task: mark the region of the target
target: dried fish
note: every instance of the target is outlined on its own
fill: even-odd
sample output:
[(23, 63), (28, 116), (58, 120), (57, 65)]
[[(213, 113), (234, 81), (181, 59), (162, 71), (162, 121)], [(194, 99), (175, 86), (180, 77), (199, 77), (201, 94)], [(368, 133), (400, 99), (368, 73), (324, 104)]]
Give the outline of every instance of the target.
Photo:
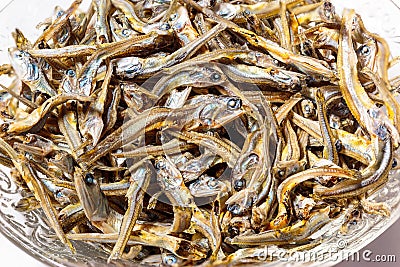
[(28, 193), (14, 205), (18, 211), (25, 212), (41, 208), (57, 237), (74, 252), (71, 240), (106, 244), (109, 261), (130, 260), (134, 264), (221, 266), (263, 261), (255, 254), (263, 252), (266, 245), (290, 246), (297, 250), (324, 241), (312, 235), (344, 213), (346, 218), (341, 231), (347, 231), (347, 223), (362, 220), (362, 212), (390, 217), (390, 209), (386, 203), (374, 203), (367, 199), (386, 184), (391, 169), (398, 169), (400, 134), (398, 77), (389, 77), (388, 71), (398, 58), (390, 61), (390, 49), (384, 38), (368, 31), (355, 10), (345, 9), (342, 16), (335, 13), (334, 6), (327, 0), (302, 1), (296, 0), (249, 1), (171, 0), (93, 0), (87, 12), (80, 11), (81, 0), (75, 0), (67, 10), (57, 7), (53, 16), (40, 24), (45, 28), (37, 40), (28, 40), (19, 29), (14, 32), (15, 47), (9, 49), (10, 64), (0, 65), (0, 74), (13, 82), (0, 86), (0, 163), (10, 169), (16, 184)]

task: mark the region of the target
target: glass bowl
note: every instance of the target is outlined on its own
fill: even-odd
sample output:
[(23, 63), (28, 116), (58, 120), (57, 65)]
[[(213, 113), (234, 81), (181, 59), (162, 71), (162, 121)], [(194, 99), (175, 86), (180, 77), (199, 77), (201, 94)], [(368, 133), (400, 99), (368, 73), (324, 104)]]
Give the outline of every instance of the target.
[[(98, 245), (84, 242), (72, 241), (78, 253), (73, 254), (59, 241), (54, 236), (54, 232), (49, 229), (44, 215), (41, 210), (24, 213), (16, 210), (13, 205), (22, 197), (21, 192), (10, 178), (8, 169), (1, 167), (0, 180), (0, 232), (20, 248), (43, 263), (54, 266), (131, 266), (135, 263), (122, 261), (107, 264), (108, 254)], [(386, 186), (374, 194), (370, 199), (377, 202), (386, 202), (391, 208), (391, 217), (385, 217), (366, 214), (361, 222), (351, 227), (347, 234), (342, 234), (339, 230), (344, 218), (341, 216), (325, 226), (312, 236), (323, 241), (318, 245), (305, 251), (288, 251), (281, 249), (266, 248), (258, 255), (268, 260), (271, 254), (277, 255), (275, 260), (263, 263), (264, 266), (281, 266), (285, 265), (308, 266), (331, 266), (347, 258), (367, 245), (380, 235), (400, 217), (400, 171), (392, 171)], [(71, 1), (59, 0), (32, 0), (28, 1), (16, 0), (0, 2), (0, 63), (8, 62), (7, 49), (15, 44), (10, 33), (17, 27), (32, 41), (40, 32), (35, 29), (35, 25), (51, 15), (56, 4), (66, 9)], [(400, 18), (400, 1), (382, 0), (384, 1), (362, 0), (345, 1), (341, 0), (333, 0), (337, 13), (341, 14), (343, 7), (355, 8), (357, 13), (361, 15), (368, 29), (379, 34), (388, 40), (393, 56), (400, 56), (400, 27), (398, 27)], [(82, 6), (84, 11), (90, 1), (84, 0)], [(398, 68), (393, 70), (391, 74), (400, 73)]]

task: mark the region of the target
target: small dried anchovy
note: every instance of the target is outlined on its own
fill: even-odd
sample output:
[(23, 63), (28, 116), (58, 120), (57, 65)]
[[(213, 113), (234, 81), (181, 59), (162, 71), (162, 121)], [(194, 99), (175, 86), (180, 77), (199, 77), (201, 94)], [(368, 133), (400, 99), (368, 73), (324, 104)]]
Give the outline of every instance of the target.
[(43, 22), (44, 30), (37, 40), (30, 42), (18, 28), (13, 33), (15, 47), (9, 49), (10, 64), (1, 65), (0, 74), (11, 82), (1, 86), (1, 121), (0, 148), (2, 164), (11, 168), (12, 178), (33, 194), (17, 202), (17, 210), (26, 211), (41, 208), (59, 239), (75, 252), (71, 240), (103, 243), (110, 260), (129, 259), (135, 262), (172, 265), (220, 265), (263, 260), (254, 258), (255, 253), (266, 245), (293, 247), (317, 243), (310, 236), (343, 213), (347, 215), (342, 231), (368, 213), (390, 216), (390, 208), (384, 203), (370, 203), (367, 198), (387, 182), (390, 170), (397, 167), (396, 150), (399, 146), (400, 106), (397, 100), (396, 79), (390, 81), (387, 70), (392, 66), (388, 44), (384, 39), (366, 29), (360, 16), (351, 9), (345, 9), (340, 17), (329, 1), (310, 0), (262, 1), (208, 1), (182, 0), (160, 1), (93, 0), (87, 12), (80, 11), (81, 0), (75, 0), (67, 10), (57, 7), (55, 15)]

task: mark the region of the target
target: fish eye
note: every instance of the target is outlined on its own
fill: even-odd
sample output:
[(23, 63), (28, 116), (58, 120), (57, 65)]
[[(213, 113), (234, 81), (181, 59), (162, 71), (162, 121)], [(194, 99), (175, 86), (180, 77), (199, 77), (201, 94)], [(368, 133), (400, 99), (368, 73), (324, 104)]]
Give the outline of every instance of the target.
[(236, 110), (241, 108), (242, 104), (242, 101), (240, 99), (232, 98), (227, 102), (227, 105), (228, 109)]
[(93, 175), (91, 173), (87, 173), (85, 176), (84, 181), (86, 185), (93, 185), (95, 183), (95, 179)]
[(370, 55), (371, 51), (370, 47), (366, 45), (362, 45), (359, 49), (359, 53), (360, 51), (361, 55), (366, 56)]
[(20, 59), (24, 56), (23, 55), (22, 51), (19, 51), (16, 53), (16, 57)]
[(281, 169), (277, 171), (277, 175), (279, 178), (283, 178), (285, 173), (282, 169)]
[(10, 124), (8, 123), (2, 123), (4, 124), (0, 125), (0, 131), (3, 132), (7, 132), (10, 126)]
[(398, 167), (397, 166), (398, 164), (396, 159), (395, 158), (393, 159), (392, 168)]
[(236, 180), (234, 183), (234, 187), (235, 191), (240, 191), (244, 189), (246, 185), (246, 181), (242, 178), (243, 179)]
[(156, 169), (160, 170), (165, 168), (166, 166), (165, 161), (163, 160), (158, 160), (155, 164)]
[(212, 119), (207, 118), (206, 117), (203, 121), (204, 124), (210, 126), (213, 124), (213, 123)]
[(259, 160), (259, 156), (257, 154), (253, 153), (251, 153), (248, 158), (249, 158), (249, 160), (253, 163), (257, 163)]
[(324, 5), (324, 11), (325, 15), (327, 18), (331, 18), (333, 14), (332, 15), (333, 11), (333, 7), (332, 3), (328, 2), (325, 2)]
[(332, 3), (328, 2), (324, 2), (324, 7), (325, 9), (329, 9), (333, 8), (333, 7)]
[(210, 179), (207, 183), (207, 184), (210, 188), (214, 188), (217, 187), (218, 183), (213, 179), (211, 181)]
[(249, 16), (251, 14), (249, 10), (244, 10), (243, 13), (244, 16)]
[(212, 81), (216, 81), (215, 82), (220, 80), (221, 79), (221, 75), (217, 73), (213, 73), (210, 78), (211, 78)]
[(237, 204), (233, 204), (235, 205), (229, 205), (227, 208), (227, 210), (231, 212), (234, 215), (240, 215), (241, 211), (240, 210), (240, 206)]
[(379, 115), (377, 111), (373, 109), (369, 109), (370, 110), (367, 110), (368, 113), (372, 118), (376, 119), (378, 116)]
[(360, 211), (356, 209), (352, 211), (351, 214), (351, 215), (355, 217), (359, 217), (360, 215)]
[(228, 232), (232, 238), (232, 236), (236, 236), (240, 234), (239, 229), (237, 227), (233, 226), (229, 226), (228, 228)]
[(61, 17), (64, 13), (64, 11), (58, 11), (56, 15), (56, 17)]
[(66, 75), (68, 75), (70, 77), (75, 77), (75, 71), (71, 69), (69, 69), (66, 71)]
[(162, 23), (164, 24), (160, 25), (159, 29), (163, 31), (169, 30), (171, 27), (168, 23)]
[(228, 232), (231, 236), (235, 236), (240, 234), (239, 230), (236, 226), (232, 226), (232, 225), (228, 227)]
[(40, 49), (44, 49), (45, 47), (44, 43), (42, 40), (38, 45), (39, 50)]
[(65, 197), (64, 196), (64, 194), (60, 191), (57, 192), (55, 197), (60, 199), (61, 198)]
[(164, 264), (168, 265), (172, 265), (177, 263), (177, 258), (173, 255), (168, 255), (164, 257), (163, 260)]
[(175, 19), (178, 17), (177, 13), (175, 13), (171, 15), (169, 19), (171, 21), (177, 20)]
[(384, 125), (379, 125), (375, 131), (375, 134), (382, 140), (386, 139), (388, 135), (388, 130), (386, 126)]
[(32, 160), (33, 159), (33, 155), (27, 152), (25, 152), (24, 155), (27, 159)]
[(121, 33), (122, 33), (123, 36), (129, 36), (131, 32), (129, 29), (123, 29)]
[(357, 220), (355, 219), (351, 219), (353, 220), (349, 221), (349, 225), (354, 225), (352, 226), (357, 225)]
[(337, 141), (336, 139), (335, 146), (336, 150), (339, 152), (343, 149), (343, 145), (341, 141), (338, 139)]

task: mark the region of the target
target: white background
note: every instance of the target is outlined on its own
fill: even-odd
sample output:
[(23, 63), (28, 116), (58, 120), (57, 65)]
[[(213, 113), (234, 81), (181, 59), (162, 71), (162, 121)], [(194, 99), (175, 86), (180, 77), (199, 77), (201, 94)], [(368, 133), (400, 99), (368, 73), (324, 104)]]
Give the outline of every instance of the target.
[[(12, 40), (9, 34), (16, 27), (20, 28), (24, 33), (28, 33), (32, 31), (33, 26), (30, 22), (35, 21), (40, 21), (50, 15), (53, 7), (57, 4), (67, 9), (70, 0), (13, 0), (0, 0), (0, 40), (3, 40), (0, 44), (0, 64), (5, 62), (7, 47), (12, 46)], [(365, 248), (370, 250), (375, 254), (395, 254), (397, 258), (397, 263), (383, 263), (378, 266), (390, 267), (399, 266), (400, 258), (400, 221), (398, 221), (376, 240)], [(21, 266), (42, 267), (46, 266), (22, 251), (0, 234), (0, 266)], [(372, 263), (362, 262), (358, 263), (352, 262), (346, 262), (337, 265), (341, 267), (360, 266), (370, 265), (368, 266), (377, 266), (377, 263)], [(392, 23), (392, 25), (400, 30), (400, 24), (398, 20)], [(346, 0), (337, 0), (334, 2), (347, 2), (346, 5), (353, 1)], [(372, 14), (378, 10), (371, 9), (367, 11)], [(375, 1), (381, 3), (388, 2), (389, 0)], [(382, 17), (382, 21), (386, 20), (388, 16)], [(396, 2), (400, 4), (400, 0), (393, 0)], [(366, 25), (370, 27), (374, 27), (377, 25)], [(400, 14), (398, 10), (391, 10)], [(395, 37), (400, 39), (400, 34)], [(363, 2), (361, 1), (354, 1), (355, 2)]]

